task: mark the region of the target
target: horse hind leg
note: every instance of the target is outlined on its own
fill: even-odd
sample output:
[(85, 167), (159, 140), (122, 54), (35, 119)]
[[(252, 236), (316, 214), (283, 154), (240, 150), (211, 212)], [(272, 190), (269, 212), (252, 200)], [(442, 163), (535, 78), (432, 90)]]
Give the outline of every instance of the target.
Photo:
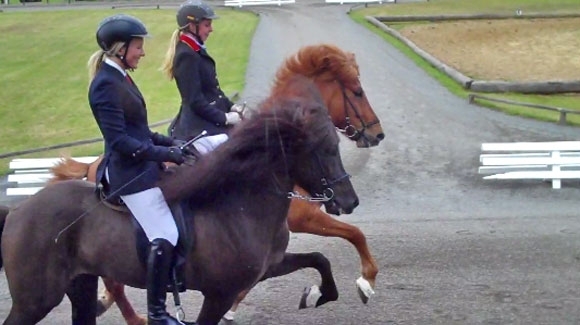
[(361, 277), (356, 280), (357, 289), (362, 302), (366, 304), (374, 292), (375, 283), (378, 272), (378, 266), (368, 247), (365, 236), (360, 229), (354, 226), (340, 221), (332, 217), (320, 210), (319, 206), (310, 203), (299, 201), (293, 201), (288, 215), (288, 224), (290, 231), (297, 233), (306, 233), (328, 237), (339, 237), (348, 240), (356, 249), (360, 257), (361, 263)]
[(299, 309), (311, 307), (317, 307), (331, 301), (336, 301), (338, 298), (338, 292), (329, 261), (322, 253), (316, 252), (311, 253), (285, 253), (283, 259), (280, 263), (272, 265), (270, 267), (260, 281), (270, 278), (285, 275), (304, 268), (314, 268), (319, 272), (322, 281), (320, 286), (314, 286), (305, 289), (299, 305)]
[(31, 280), (26, 281), (27, 285), (19, 285), (14, 283), (10, 286), (12, 298), (12, 305), (9, 313), (2, 325), (33, 325), (38, 323), (50, 313), (63, 299), (65, 294), (64, 289), (60, 293), (57, 288), (42, 288), (39, 290)]
[(239, 305), (247, 295), (249, 293), (250, 289), (249, 289), (242, 291), (236, 298), (232, 306), (226, 313), (223, 317), (225, 320), (229, 321), (233, 321), (235, 317), (236, 312)]
[(114, 301), (116, 303), (127, 325), (146, 325), (147, 321), (145, 318), (137, 314), (125, 294), (124, 288), (124, 284), (115, 281), (109, 278), (102, 278), (105, 288), (105, 297), (98, 300), (99, 316), (108, 310)]

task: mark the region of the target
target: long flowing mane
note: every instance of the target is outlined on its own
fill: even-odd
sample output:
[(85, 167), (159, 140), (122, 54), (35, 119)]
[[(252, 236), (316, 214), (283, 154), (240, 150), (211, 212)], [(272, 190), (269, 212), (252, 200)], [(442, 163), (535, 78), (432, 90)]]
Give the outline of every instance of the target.
[(345, 83), (359, 78), (359, 68), (353, 53), (346, 52), (333, 45), (326, 44), (316, 45), (306, 46), (302, 48), (294, 55), (286, 59), (276, 73), (274, 84), (274, 88), (284, 83), (295, 74), (299, 74), (309, 78), (326, 78), (330, 80), (337, 79)]
[(223, 197), (230, 191), (259, 186), (265, 182), (271, 180), (272, 174), (279, 173), (286, 175), (291, 168), (296, 154), (313, 146), (328, 130), (317, 126), (324, 125), (331, 125), (326, 109), (314, 85), (304, 77), (296, 77), (287, 84), (287, 88), (294, 91), (283, 96), (268, 98), (265, 102), (269, 107), (260, 110), (234, 128), (229, 140), (191, 166), (183, 165), (176, 169), (174, 173), (163, 179), (159, 185), (168, 200), (180, 199), (187, 196), (202, 201), (211, 201), (218, 195)]

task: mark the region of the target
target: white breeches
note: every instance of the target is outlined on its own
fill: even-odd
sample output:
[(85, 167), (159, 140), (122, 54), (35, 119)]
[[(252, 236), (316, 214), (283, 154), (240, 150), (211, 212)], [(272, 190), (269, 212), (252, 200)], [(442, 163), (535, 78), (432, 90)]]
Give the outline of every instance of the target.
[(204, 155), (218, 147), (219, 145), (228, 140), (228, 136), (225, 134), (219, 134), (215, 135), (203, 137), (195, 141), (193, 144), (198, 151), (203, 155)]
[(143, 229), (149, 241), (160, 238), (168, 240), (174, 247), (177, 243), (178, 239), (178, 230), (170, 209), (159, 187), (155, 187), (144, 191), (132, 194), (120, 196)]

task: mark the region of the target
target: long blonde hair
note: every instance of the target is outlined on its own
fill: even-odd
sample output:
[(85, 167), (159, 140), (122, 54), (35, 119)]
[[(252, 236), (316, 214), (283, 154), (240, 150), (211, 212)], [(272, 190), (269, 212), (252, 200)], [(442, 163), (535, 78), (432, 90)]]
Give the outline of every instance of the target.
[(181, 34), (181, 29), (178, 28), (174, 31), (170, 40), (168, 49), (165, 56), (164, 60), (160, 69), (171, 81), (174, 77), (173, 70), (173, 63), (175, 55), (175, 50), (180, 38)]
[(119, 53), (121, 49), (125, 46), (125, 42), (116, 42), (107, 52), (101, 49), (93, 53), (90, 57), (87, 63), (89, 79), (89, 84), (93, 80), (103, 61), (105, 57), (113, 57)]

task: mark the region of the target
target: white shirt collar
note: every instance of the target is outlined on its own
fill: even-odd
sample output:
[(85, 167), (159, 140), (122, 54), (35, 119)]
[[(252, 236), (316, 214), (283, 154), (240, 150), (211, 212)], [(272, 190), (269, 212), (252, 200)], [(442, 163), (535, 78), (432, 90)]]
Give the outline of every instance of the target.
[(109, 58), (105, 58), (105, 59), (103, 62), (113, 67), (123, 74), (124, 78), (125, 77), (127, 76), (127, 72), (119, 65), (114, 61)]
[(198, 37), (193, 37), (192, 35), (188, 33), (184, 33), (184, 35), (188, 38), (192, 40), (198, 45), (202, 48), (205, 49), (206, 49), (206, 48), (205, 44), (200, 43), (197, 38)]

